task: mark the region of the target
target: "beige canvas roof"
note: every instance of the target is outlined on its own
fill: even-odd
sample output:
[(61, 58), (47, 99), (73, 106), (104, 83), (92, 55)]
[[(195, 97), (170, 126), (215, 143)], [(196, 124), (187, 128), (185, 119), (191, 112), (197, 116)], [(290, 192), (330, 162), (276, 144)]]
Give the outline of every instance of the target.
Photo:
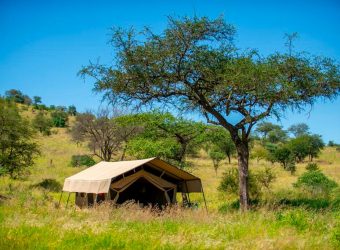
[(97, 193), (107, 193), (109, 190), (112, 178), (116, 177), (136, 168), (145, 164), (161, 169), (167, 173), (172, 175), (179, 179), (185, 181), (185, 192), (201, 192), (201, 182), (199, 178), (189, 173), (171, 165), (157, 158), (148, 158), (150, 159), (136, 160), (130, 161), (108, 162), (103, 161), (72, 176), (65, 179), (63, 191), (74, 192)]

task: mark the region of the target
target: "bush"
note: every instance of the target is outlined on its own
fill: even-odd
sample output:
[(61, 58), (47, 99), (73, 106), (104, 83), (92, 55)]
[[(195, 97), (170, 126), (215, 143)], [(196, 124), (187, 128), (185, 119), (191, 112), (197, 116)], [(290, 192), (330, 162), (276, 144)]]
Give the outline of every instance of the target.
[(92, 157), (87, 155), (73, 155), (71, 160), (71, 164), (73, 167), (86, 166), (92, 166), (96, 163)]
[(54, 179), (44, 179), (43, 181), (37, 184), (33, 185), (33, 187), (42, 188), (51, 191), (58, 192), (62, 190), (62, 186), (59, 182)]
[(264, 187), (268, 190), (270, 189), (270, 184), (276, 179), (276, 175), (274, 174), (270, 168), (266, 167), (265, 170), (258, 171), (255, 176), (257, 181)]
[(51, 118), (47, 117), (43, 112), (39, 112), (35, 117), (32, 122), (32, 126), (37, 130), (44, 135), (50, 135), (51, 133), (51, 129), (53, 125)]
[(306, 170), (310, 171), (314, 171), (319, 170), (319, 168), (317, 164), (315, 163), (308, 163), (306, 167)]
[(295, 188), (300, 188), (305, 191), (309, 192), (311, 195), (316, 196), (323, 196), (328, 197), (333, 189), (338, 186), (337, 183), (330, 179), (326, 176), (319, 170), (315, 170), (311, 171), (308, 171), (303, 174), (300, 176), (295, 184), (293, 184)]
[(68, 118), (68, 114), (65, 112), (61, 110), (57, 110), (53, 112), (52, 111), (51, 115), (53, 123), (55, 127), (65, 127), (67, 126)]
[(282, 165), (284, 169), (291, 172), (292, 175), (296, 170), (293, 152), (292, 151), (288, 146), (284, 145), (273, 149), (272, 153), (272, 158), (274, 162), (278, 162)]
[[(219, 187), (218, 188), (219, 191), (233, 194), (238, 195), (239, 191), (239, 176), (238, 169), (234, 168), (230, 168), (224, 173), (223, 174), (221, 182)], [(259, 183), (259, 182), (253, 174), (249, 171), (248, 175), (248, 181), (249, 195), (251, 199), (258, 199), (261, 195), (261, 189)]]

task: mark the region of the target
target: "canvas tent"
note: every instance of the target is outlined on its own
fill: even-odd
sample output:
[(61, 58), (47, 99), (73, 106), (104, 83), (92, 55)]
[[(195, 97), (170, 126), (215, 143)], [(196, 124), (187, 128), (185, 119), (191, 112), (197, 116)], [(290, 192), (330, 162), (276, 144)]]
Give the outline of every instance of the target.
[(69, 192), (68, 201), (71, 193), (76, 193), (75, 204), (81, 207), (95, 204), (104, 200), (120, 204), (128, 200), (133, 200), (141, 204), (162, 205), (176, 203), (176, 196), (177, 192), (181, 192), (185, 196), (189, 198), (188, 194), (194, 192), (200, 192), (204, 195), (201, 180), (197, 177), (166, 162), (157, 158), (149, 158), (140, 160), (112, 162), (107, 162), (103, 161), (76, 174), (65, 179), (63, 188), (63, 192)]

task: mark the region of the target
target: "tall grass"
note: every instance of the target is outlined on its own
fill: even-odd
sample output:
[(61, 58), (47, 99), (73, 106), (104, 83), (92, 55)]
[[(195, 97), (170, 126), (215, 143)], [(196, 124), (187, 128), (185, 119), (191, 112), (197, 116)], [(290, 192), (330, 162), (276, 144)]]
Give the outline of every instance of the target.
[[(69, 165), (72, 155), (89, 153), (84, 145), (78, 146), (71, 141), (66, 129), (58, 129), (56, 133), (48, 137), (38, 137), (43, 153), (32, 170), (30, 176), (21, 180), (12, 180), (6, 177), (0, 178), (0, 249), (340, 249), (340, 192), (336, 193), (329, 199), (315, 199), (295, 190), (292, 185), (305, 170), (306, 163), (299, 164), (295, 176), (283, 171), (279, 165), (272, 165), (264, 161), (251, 161), (251, 169), (261, 169), (267, 166), (272, 167), (277, 176), (272, 190), (265, 193), (254, 210), (247, 213), (240, 213), (237, 209), (237, 196), (216, 192), (223, 171), (237, 164), (234, 159), (231, 164), (223, 163), (216, 177), (210, 160), (202, 153), (200, 158), (191, 159), (193, 173), (202, 178), (208, 205), (208, 214), (203, 207), (203, 199), (201, 194), (192, 194), (190, 198), (199, 202), (199, 209), (186, 209), (176, 206), (159, 211), (151, 208), (140, 208), (133, 203), (114, 208), (107, 204), (92, 208), (80, 210), (74, 207), (74, 195), (71, 195), (70, 206), (65, 210), (67, 195), (62, 196), (62, 207), (57, 207), (59, 197), (58, 184), (63, 184), (64, 178), (81, 170), (80, 168), (74, 168)], [(326, 148), (318, 161), (321, 169), (325, 174), (340, 183), (340, 153), (331, 148)]]

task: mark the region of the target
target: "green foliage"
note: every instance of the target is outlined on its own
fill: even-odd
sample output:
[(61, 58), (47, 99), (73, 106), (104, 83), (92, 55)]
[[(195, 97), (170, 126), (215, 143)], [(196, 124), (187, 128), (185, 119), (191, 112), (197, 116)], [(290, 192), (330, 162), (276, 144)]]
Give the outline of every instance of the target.
[(292, 139), (288, 144), (288, 146), (292, 152), (294, 156), (298, 162), (302, 162), (305, 157), (309, 156), (310, 161), (311, 161), (318, 156), (321, 151), (322, 148), (324, 148), (324, 143), (322, 140), (320, 135), (302, 135), (302, 136)]
[(303, 123), (297, 123), (299, 124), (295, 124), (289, 127), (288, 130), (291, 133), (296, 137), (299, 137), (304, 135), (308, 135), (309, 131), (309, 128), (307, 124)]
[(271, 183), (276, 180), (276, 176), (271, 169), (271, 168), (266, 167), (264, 170), (260, 170), (256, 172), (256, 180), (260, 183), (261, 187), (265, 187), (268, 191), (270, 188)]
[(71, 165), (74, 167), (84, 166), (88, 166), (88, 167), (92, 166), (96, 163), (92, 157), (88, 155), (73, 155), (71, 159)]
[(13, 102), (10, 102), (0, 99), (0, 170), (0, 175), (9, 174), (13, 179), (23, 174), (26, 169), (34, 164), (34, 157), (39, 154), (38, 145), (32, 141), (33, 135), (33, 131), (30, 126), (28, 121), (21, 117), (16, 106)]
[(145, 158), (158, 157), (165, 160), (170, 161), (174, 160), (175, 156), (180, 149), (180, 147), (173, 138), (164, 138), (156, 140), (149, 138), (142, 137), (138, 137), (128, 142), (128, 153), (133, 156), (140, 159)]
[(220, 148), (215, 146), (209, 152), (209, 156), (212, 160), (216, 175), (217, 175), (217, 171), (220, 165), (220, 162), (226, 158), (226, 157), (225, 153), (220, 150)]
[(5, 95), (6, 99), (14, 102), (17, 103), (29, 105), (33, 102), (29, 96), (25, 95), (19, 90), (12, 89), (7, 91), (6, 90)]
[(330, 179), (326, 176), (319, 170), (312, 170), (304, 173), (299, 177), (296, 183), (294, 183), (294, 187), (299, 188), (309, 193), (314, 196), (323, 196), (328, 197), (333, 189), (337, 187), (338, 186), (336, 182)]
[(208, 152), (211, 150), (215, 151), (219, 151), (223, 153), (228, 157), (229, 163), (231, 162), (231, 157), (235, 154), (236, 150), (235, 144), (234, 143), (231, 138), (230, 133), (223, 128), (219, 126), (208, 126), (208, 128), (199, 137), (206, 151)]
[(42, 102), (42, 98), (38, 96), (34, 96), (33, 99), (33, 101), (34, 107), (38, 109), (39, 108), (39, 104), (43, 103)]
[(32, 121), (32, 126), (37, 130), (44, 135), (50, 135), (51, 133), (51, 128), (53, 127), (53, 123), (52, 119), (48, 117), (45, 113), (40, 111), (34, 118)]
[(286, 145), (283, 145), (278, 147), (272, 151), (272, 159), (274, 162), (278, 162), (282, 165), (284, 169), (291, 172), (292, 175), (295, 171), (296, 170), (295, 163), (294, 155), (291, 149)]
[(57, 111), (53, 111), (51, 114), (53, 125), (56, 127), (66, 127), (67, 125), (68, 119), (68, 115), (65, 111), (59, 110), (55, 110)]
[(36, 184), (31, 187), (36, 188), (42, 188), (49, 191), (56, 192), (60, 192), (62, 190), (62, 186), (59, 182), (54, 179), (45, 179), (39, 183)]
[[(204, 116), (209, 123), (221, 126), (230, 132), (232, 139), (237, 147), (240, 161), (240, 171), (245, 174), (240, 176), (244, 184), (248, 169), (249, 141), (252, 128), (260, 121), (271, 115), (279, 117), (282, 112), (288, 109), (302, 110), (308, 105), (312, 105), (320, 98), (332, 99), (340, 94), (340, 77), (338, 64), (328, 58), (318, 57), (303, 53), (277, 53), (264, 57), (259, 57), (258, 51), (254, 50), (241, 51), (232, 42), (235, 35), (235, 28), (231, 25), (226, 23), (223, 18), (212, 20), (206, 17), (195, 17), (173, 18), (169, 16), (168, 25), (162, 33), (156, 34), (149, 28), (140, 33), (131, 28), (126, 30), (119, 28), (113, 29), (111, 43), (115, 49), (115, 65), (109, 65), (91, 64), (80, 71), (79, 75), (93, 77), (95, 81), (95, 90), (104, 93), (111, 102), (136, 107), (143, 105), (161, 105), (168, 104), (182, 111), (196, 112)], [(242, 208), (247, 209), (248, 197), (240, 197)], [(243, 186), (243, 191), (239, 195), (246, 194), (247, 187)], [(235, 115), (241, 118), (234, 123)]]
[(271, 160), (269, 150), (265, 149), (267, 148), (261, 145), (255, 145), (251, 151), (251, 155), (250, 156), (251, 158), (255, 158), (257, 161), (258, 163), (261, 160), (268, 159), (266, 160)]
[(319, 170), (318, 164), (316, 163), (308, 163), (306, 167), (306, 170), (310, 171), (314, 171)]
[[(197, 152), (201, 143), (200, 137), (207, 127), (204, 124), (185, 119), (180, 117), (178, 118), (169, 113), (163, 113), (156, 111), (130, 116), (130, 122), (133, 122), (143, 127), (141, 134), (138, 136), (137, 140), (129, 144), (128, 148), (130, 147), (129, 152), (136, 156), (137, 155), (150, 155), (151, 152), (156, 154), (150, 157), (156, 156), (173, 161), (177, 165), (183, 166), (186, 165), (186, 157), (189, 155), (195, 155)], [(150, 149), (140, 144), (144, 139), (147, 144), (152, 141), (160, 147), (166, 147), (163, 149), (161, 148), (155, 149), (155, 147), (150, 145)], [(163, 142), (168, 142), (170, 146), (168, 146)], [(140, 152), (140, 150), (145, 150), (145, 152)]]
[[(237, 169), (235, 168), (230, 168), (224, 173), (223, 174), (222, 179), (218, 188), (218, 190), (224, 193), (238, 195), (239, 191), (239, 173)], [(257, 179), (255, 175), (254, 175), (249, 171), (248, 179), (248, 183), (249, 191), (250, 198), (254, 200), (259, 198), (261, 195), (261, 187), (258, 185), (260, 184)]]
[(67, 111), (69, 115), (75, 116), (76, 114), (77, 116), (77, 111), (75, 106), (74, 105), (70, 105), (72, 106), (69, 106)]

